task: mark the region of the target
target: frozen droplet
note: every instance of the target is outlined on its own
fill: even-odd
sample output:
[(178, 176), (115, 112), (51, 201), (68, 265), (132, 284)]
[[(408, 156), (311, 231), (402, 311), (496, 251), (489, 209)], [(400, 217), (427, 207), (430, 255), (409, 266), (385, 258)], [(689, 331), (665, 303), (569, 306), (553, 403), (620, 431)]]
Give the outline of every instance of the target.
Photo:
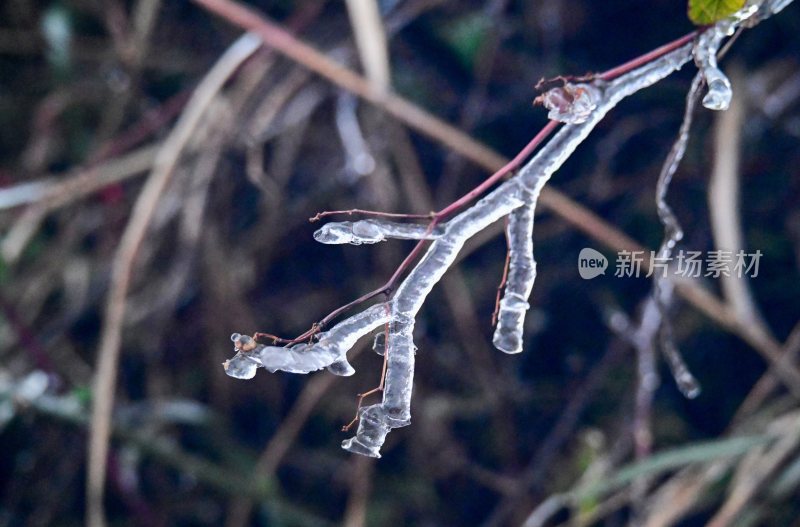
[(254, 377), (258, 366), (259, 365), (240, 353), (237, 353), (233, 358), (224, 362), (223, 365), (226, 374), (232, 377), (240, 379), (250, 379)]
[(353, 242), (353, 235), (350, 222), (334, 222), (323, 225), (321, 228), (314, 232), (313, 236), (316, 241), (326, 244), (347, 244)]
[(346, 359), (342, 359), (333, 363), (326, 368), (331, 373), (338, 376), (351, 376), (355, 373), (355, 369), (352, 366)]
[(732, 97), (732, 92), (729, 80), (725, 76), (721, 76), (709, 81), (709, 86), (707, 94), (703, 98), (702, 103), (705, 108), (718, 111), (725, 110), (729, 108)]

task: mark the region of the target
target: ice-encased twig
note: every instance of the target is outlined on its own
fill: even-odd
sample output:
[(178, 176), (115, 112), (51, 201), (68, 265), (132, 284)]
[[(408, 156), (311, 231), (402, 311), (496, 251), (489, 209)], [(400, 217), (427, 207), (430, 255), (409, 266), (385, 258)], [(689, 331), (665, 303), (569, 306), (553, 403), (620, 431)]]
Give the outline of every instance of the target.
[[(685, 153), (694, 113), (704, 78), (701, 71), (694, 78), (686, 98), (686, 105), (683, 118), (678, 135), (663, 165), (657, 182), (656, 193), (656, 205), (659, 218), (664, 228), (664, 238), (655, 257), (662, 261), (669, 261), (676, 245), (683, 237), (683, 232), (677, 218), (666, 200), (669, 186)], [(668, 277), (654, 273), (654, 280), (652, 297), (658, 310), (658, 334), (661, 352), (663, 352), (678, 387), (687, 398), (693, 398), (700, 394), (700, 386), (689, 370), (674, 341), (672, 327), (668, 311), (673, 299), (673, 286)]]
[(358, 339), (374, 330), (387, 322), (390, 310), (384, 302), (370, 307), (363, 311), (344, 320), (326, 332), (322, 332), (317, 335), (318, 340), (312, 344), (300, 343), (290, 347), (268, 346), (256, 343), (251, 337), (234, 333), (231, 338), (235, 345), (236, 355), (223, 363), (224, 369), (229, 376), (242, 379), (250, 379), (255, 375), (257, 368), (263, 367), (272, 372), (281, 371), (304, 374), (326, 368), (332, 373), (343, 376), (352, 375), (355, 371), (347, 361), (346, 354), (355, 344)]
[[(389, 319), (390, 323), (386, 378), (382, 403), (361, 408), (359, 415), (359, 425), (356, 436), (343, 442), (343, 448), (360, 454), (377, 457), (390, 429), (409, 424), (415, 348), (413, 342), (414, 319), (431, 290), (455, 260), (460, 249), (468, 239), (522, 205), (534, 206), (542, 189), (551, 176), (571, 155), (603, 117), (623, 99), (663, 79), (691, 59), (693, 44), (687, 44), (608, 83), (594, 82), (593, 87), (599, 90), (600, 96), (594, 109), (583, 123), (567, 123), (517, 175), (502, 184), (474, 205), (451, 219), (418, 263), (400, 284), (390, 305), (390, 314), (375, 325), (373, 329)], [(769, 0), (758, 4), (760, 19), (726, 21), (728, 31), (743, 22), (756, 23), (788, 4), (791, 0)]]
[(605, 85), (598, 85), (601, 95), (594, 112), (582, 123), (565, 125), (516, 176), (503, 184), (472, 206), (449, 221), (443, 234), (433, 242), (421, 260), (411, 271), (399, 287), (392, 302), (390, 341), (388, 350), (386, 383), (382, 403), (362, 408), (356, 436), (343, 442), (343, 448), (353, 452), (376, 457), (390, 429), (409, 424), (415, 347), (412, 338), (415, 317), (431, 290), (455, 260), (460, 249), (467, 240), (522, 205), (534, 206), (542, 189), (553, 173), (560, 167), (603, 117), (624, 98), (655, 83), (679, 68), (690, 59), (692, 45), (688, 44)]
[(751, 0), (741, 9), (729, 17), (719, 22), (698, 36), (697, 42), (693, 50), (694, 59), (708, 86), (708, 91), (702, 101), (704, 107), (711, 110), (728, 110), (732, 97), (732, 91), (729, 79), (718, 67), (717, 56), (721, 42), (726, 37), (731, 36), (740, 25), (751, 27), (781, 10), (793, 0)]
[(315, 241), (326, 244), (350, 244), (354, 245), (378, 243), (387, 239), (426, 240), (435, 239), (441, 235), (444, 229), (441, 225), (429, 230), (428, 225), (403, 223), (372, 219), (355, 221), (331, 222), (324, 225), (313, 234)]
[(528, 302), (536, 276), (536, 263), (534, 258), (532, 237), (534, 221), (535, 203), (521, 206), (510, 213), (508, 227), (509, 272), (503, 296), (500, 302), (496, 327), (493, 338), (493, 343), (497, 349), (506, 353), (518, 353), (522, 351), (523, 334), (525, 315), (530, 306)]

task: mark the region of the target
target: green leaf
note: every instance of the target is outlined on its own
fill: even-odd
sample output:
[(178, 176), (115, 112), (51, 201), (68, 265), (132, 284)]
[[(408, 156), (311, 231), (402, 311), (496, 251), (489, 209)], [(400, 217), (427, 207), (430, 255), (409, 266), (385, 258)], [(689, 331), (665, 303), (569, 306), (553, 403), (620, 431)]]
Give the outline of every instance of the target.
[(689, 0), (688, 15), (691, 21), (697, 25), (707, 25), (715, 23), (733, 14), (744, 7), (746, 0)]

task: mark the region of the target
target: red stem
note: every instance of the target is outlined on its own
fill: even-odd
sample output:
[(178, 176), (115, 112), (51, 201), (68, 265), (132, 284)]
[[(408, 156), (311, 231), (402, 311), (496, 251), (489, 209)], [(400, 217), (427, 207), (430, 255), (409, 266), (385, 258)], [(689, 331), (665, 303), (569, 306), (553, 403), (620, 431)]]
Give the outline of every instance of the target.
[(705, 30), (705, 28), (699, 28), (673, 41), (618, 66), (597, 75), (597, 78), (606, 81), (612, 80), (638, 67), (664, 55), (688, 43)]
[(549, 121), (529, 143), (509, 162), (469, 192), (440, 211), (433, 217), (436, 222), (440, 221), (468, 203), (483, 193), (490, 187), (506, 175), (519, 167), (522, 163), (548, 135), (554, 131), (560, 123), (556, 121)]

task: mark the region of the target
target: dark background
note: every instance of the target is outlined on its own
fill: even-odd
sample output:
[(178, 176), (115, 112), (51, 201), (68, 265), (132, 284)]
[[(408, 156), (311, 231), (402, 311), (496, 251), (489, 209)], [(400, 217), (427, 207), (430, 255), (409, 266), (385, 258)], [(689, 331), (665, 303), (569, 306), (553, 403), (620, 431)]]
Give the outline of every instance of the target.
[[(270, 374), (262, 369), (251, 382), (227, 378), (220, 364), (233, 353), (229, 333), (263, 331), (293, 337), (337, 307), (383, 283), (411, 247), (408, 241), (358, 247), (315, 244), (307, 218), (320, 210), (358, 208), (420, 213), (442, 208), (487, 177), (485, 171), (287, 60), (264, 52), (247, 63), (229, 84), (208, 120), (186, 149), (136, 261), (122, 342), (106, 508), (111, 525), (518, 525), (547, 497), (595, 478), (602, 483), (633, 458), (637, 354), (605, 321), (610, 310), (635, 318), (652, 285), (646, 278), (579, 278), (576, 262), (581, 247), (601, 249), (614, 264), (615, 253), (548, 212), (538, 214), (534, 237), (538, 271), (522, 354), (508, 357), (492, 348), (490, 320), (506, 251), (500, 224), (467, 248), (467, 255), (430, 296), (416, 323), (417, 363), (411, 426), (391, 432), (379, 460), (363, 459), (339, 449), (358, 394), (377, 385), (382, 361), (361, 341), (352, 357), (356, 376)], [(87, 421), (112, 257), (148, 171), (52, 205), (36, 220), (36, 203), (0, 209), (0, 525), (79, 525), (84, 519)], [(0, 187), (41, 180), (64, 182), (166, 138), (187, 96), (240, 30), (189, 2), (162, 1), (144, 52), (133, 50), (136, 2), (79, 0), (59, 3), (13, 0), (0, 5)], [(693, 30), (683, 1), (466, 1), (403, 0), (381, 2), (389, 28), (393, 89), (510, 158), (546, 123), (546, 111), (531, 105), (540, 77), (603, 71)], [(800, 318), (800, 113), (800, 6), (795, 5), (740, 37), (723, 63), (746, 107), (741, 128), (741, 219), (747, 250), (762, 250), (759, 276), (748, 282), (768, 327), (782, 343)], [(663, 235), (654, 204), (655, 181), (682, 119), (684, 99), (695, 68), (691, 66), (624, 102), (607, 117), (550, 183), (647, 247), (655, 250)], [(683, 399), (660, 357), (661, 382), (649, 412), (654, 452), (740, 435), (759, 435), (797, 410), (797, 401), (780, 385), (734, 423), (735, 413), (767, 367), (751, 345), (681, 301), (673, 312), (677, 343), (704, 390), (697, 400)], [(688, 150), (670, 191), (670, 200), (686, 231), (685, 250), (713, 250), (706, 193), (714, 159), (713, 128), (718, 115), (699, 109)], [(253, 2), (253, 6), (358, 71), (359, 67), (343, 2)], [(649, 472), (646, 489), (626, 484), (558, 512), (548, 525), (597, 512), (596, 525), (646, 524), (659, 514), (655, 499), (674, 472)], [(795, 446), (759, 485), (741, 525), (797, 525), (800, 482)], [(696, 502), (674, 525), (706, 525), (735, 486), (736, 458), (719, 479), (695, 488)], [(336, 116), (357, 116), (376, 169), (360, 178), (349, 165)], [(61, 30), (67, 41), (46, 37)]]

